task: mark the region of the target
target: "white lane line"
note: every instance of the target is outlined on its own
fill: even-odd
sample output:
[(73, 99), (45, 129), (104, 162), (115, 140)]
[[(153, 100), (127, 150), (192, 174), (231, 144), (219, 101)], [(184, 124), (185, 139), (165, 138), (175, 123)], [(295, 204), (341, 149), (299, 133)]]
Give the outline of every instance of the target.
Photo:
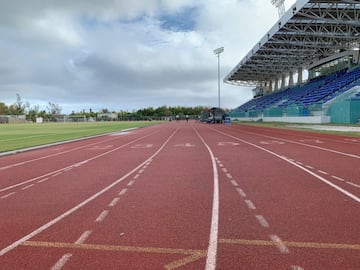
[(83, 244), (91, 234), (93, 232), (90, 230), (86, 230), (88, 231), (85, 231), (75, 243), (76, 244)]
[(260, 146), (241, 139), (237, 137), (230, 135), (215, 129), (211, 129), (213, 130), (228, 137), (233, 138), (246, 144), (254, 147), (270, 154), (280, 159), (297, 167), (303, 171), (308, 173), (329, 186), (337, 190), (341, 193), (352, 199), (357, 202), (360, 203), (360, 198), (348, 191), (342, 188), (328, 180), (319, 175), (300, 165), (274, 152)]
[(109, 210), (104, 210), (96, 219), (95, 221), (98, 222), (102, 222), (108, 214), (109, 212)]
[(226, 173), (229, 171), (225, 168), (222, 168), (222, 170), (225, 174)]
[(47, 177), (43, 179), (42, 179), (36, 182), (38, 183), (42, 183), (50, 179)]
[(290, 253), (289, 250), (282, 241), (277, 235), (271, 235), (269, 236), (270, 238), (276, 246), (281, 253), (286, 254)]
[(133, 178), (134, 179), (138, 179), (140, 176), (140, 174), (136, 174)]
[(125, 188), (124, 189), (120, 191), (118, 195), (121, 196), (125, 194), (128, 190), (129, 189)]
[(343, 178), (332, 175), (331, 177), (337, 180), (344, 182), (346, 180), (344, 179)]
[(129, 177), (133, 174), (147, 162), (158, 155), (168, 143), (175, 135), (179, 129), (178, 127), (168, 138), (151, 157), (140, 164), (123, 176), (115, 181), (111, 184), (83, 201), (67, 211), (45, 224), (28, 234), (17, 240), (11, 244), (1, 250), (0, 251), (0, 257), (4, 255), (10, 251), (14, 249), (28, 240), (46, 230), (55, 224), (59, 222), (70, 215), (97, 198), (117, 185)]
[(324, 171), (320, 170), (317, 171), (320, 173), (326, 175), (328, 175), (328, 173)]
[(207, 149), (210, 155), (213, 169), (213, 193), (212, 214), (210, 232), (208, 249), (207, 252), (207, 256), (205, 270), (215, 270), (216, 268), (217, 245), (218, 241), (219, 213), (219, 178), (216, 163), (215, 157), (210, 147), (201, 136), (197, 130), (193, 126), (193, 129)]
[(62, 174), (64, 172), (59, 172), (57, 173), (52, 175), (52, 177), (56, 177)]
[(25, 190), (30, 188), (34, 186), (34, 184), (31, 184), (22, 188), (21, 189), (21, 190)]
[(297, 164), (302, 165), (303, 165), (303, 163), (298, 161), (296, 161)]
[(309, 165), (305, 165), (306, 168), (311, 169), (315, 169), (313, 167)]
[(350, 185), (355, 187), (360, 188), (360, 185), (358, 185), (354, 183), (347, 181), (345, 182)]
[(232, 175), (230, 173), (226, 173), (226, 176), (228, 179), (232, 179)]
[(222, 167), (220, 168), (224, 167), (224, 165), (220, 163), (219, 162), (219, 167)]
[(250, 210), (256, 210), (256, 208), (252, 201), (250, 200), (245, 200), (245, 202), (247, 206)]
[(260, 224), (262, 226), (266, 228), (270, 227), (269, 226), (269, 224), (265, 218), (261, 215), (255, 215), (256, 218)]
[(305, 269), (299, 266), (293, 265), (292, 267), (291, 265), (291, 270), (303, 270)]
[(71, 257), (73, 255), (69, 253), (64, 255), (63, 255), (61, 259), (50, 269), (52, 270), (61, 270), (65, 265)]
[(9, 197), (15, 194), (16, 194), (16, 192), (12, 192), (10, 193), (5, 195), (1, 197), (0, 198), (0, 199), (4, 199)]
[(144, 169), (141, 169), (141, 171), (140, 169), (138, 173), (141, 174), (144, 172)]
[(110, 207), (114, 207), (118, 202), (120, 199), (119, 197), (115, 197), (108, 206)]
[(131, 180), (127, 185), (128, 186), (132, 186), (135, 182), (135, 180)]
[(231, 184), (236, 187), (238, 186), (238, 184), (235, 180), (231, 180)]
[(236, 189), (241, 197), (246, 197), (246, 193), (240, 188), (236, 188)]

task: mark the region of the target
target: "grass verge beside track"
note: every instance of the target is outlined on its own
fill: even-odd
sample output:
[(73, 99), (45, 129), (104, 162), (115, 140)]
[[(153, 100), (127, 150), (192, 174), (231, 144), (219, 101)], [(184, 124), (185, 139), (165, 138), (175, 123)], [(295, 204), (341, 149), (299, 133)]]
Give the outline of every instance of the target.
[(0, 152), (5, 152), (53, 143), (103, 134), (120, 131), (132, 128), (138, 128), (161, 123), (162, 122), (150, 121), (142, 121), (140, 122), (105, 122), (83, 123), (56, 123), (34, 124), (6, 124), (0, 125)]

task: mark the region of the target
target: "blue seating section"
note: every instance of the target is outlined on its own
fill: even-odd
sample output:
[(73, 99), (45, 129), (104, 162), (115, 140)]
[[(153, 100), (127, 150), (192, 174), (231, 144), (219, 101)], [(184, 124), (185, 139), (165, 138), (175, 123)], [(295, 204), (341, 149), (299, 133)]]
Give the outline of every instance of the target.
[[(303, 85), (285, 89), (285, 90), (269, 94), (261, 97), (255, 98), (236, 108), (234, 111), (235, 112), (262, 111), (266, 109), (275, 108), (284, 109), (289, 106), (299, 106), (308, 107), (314, 105), (320, 105), (332, 99), (338, 95), (343, 93), (355, 86), (360, 84), (360, 67), (359, 67), (347, 72), (344, 71), (324, 77), (313, 80)], [(360, 98), (360, 93), (358, 93), (355, 98)]]

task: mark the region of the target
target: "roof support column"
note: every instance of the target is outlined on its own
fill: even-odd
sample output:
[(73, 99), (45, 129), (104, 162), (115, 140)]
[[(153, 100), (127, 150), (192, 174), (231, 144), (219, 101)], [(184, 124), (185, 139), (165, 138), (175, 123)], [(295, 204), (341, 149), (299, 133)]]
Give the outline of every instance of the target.
[(284, 90), (286, 86), (286, 79), (285, 74), (283, 74), (281, 80), (281, 88), (280, 89)]
[(272, 87), (273, 81), (271, 80), (269, 81), (268, 92), (271, 93), (272, 93), (273, 89)]
[(291, 87), (294, 85), (293, 76), (293, 71), (290, 71), (289, 76), (289, 81), (288, 86)]
[(275, 78), (275, 84), (274, 91), (278, 91), (279, 87), (278, 86), (278, 80), (279, 82), (278, 78)]
[(302, 75), (303, 71), (303, 68), (301, 67), (299, 67), (298, 72), (298, 77), (297, 84), (301, 84), (303, 81)]

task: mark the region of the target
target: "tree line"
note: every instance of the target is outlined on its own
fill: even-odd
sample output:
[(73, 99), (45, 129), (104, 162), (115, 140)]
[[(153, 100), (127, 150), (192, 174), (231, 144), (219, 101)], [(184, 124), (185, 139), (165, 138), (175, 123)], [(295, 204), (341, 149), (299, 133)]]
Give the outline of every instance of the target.
[[(144, 120), (154, 119), (175, 118), (176, 115), (183, 117), (187, 115), (191, 117), (201, 115), (202, 112), (208, 110), (208, 107), (204, 106), (187, 107), (183, 106), (175, 106), (173, 107), (164, 105), (156, 108), (150, 107), (134, 110), (131, 112), (123, 110), (115, 111), (111, 111), (105, 108), (97, 112), (93, 111), (92, 109), (79, 111), (74, 111), (68, 116), (74, 119), (80, 118), (99, 120), (98, 115), (102, 115), (102, 120), (115, 120), (114, 118), (105, 117), (103, 116), (109, 114), (116, 115), (116, 120)], [(48, 102), (45, 110), (40, 110), (39, 104), (33, 106), (28, 102), (24, 102), (18, 93), (16, 96), (16, 101), (12, 104), (8, 105), (0, 101), (0, 115), (12, 115), (16, 116), (21, 115), (25, 115), (27, 120), (30, 121), (35, 122), (37, 117), (41, 117), (46, 121), (56, 121), (58, 116), (62, 115), (62, 108), (59, 104), (52, 102)]]

